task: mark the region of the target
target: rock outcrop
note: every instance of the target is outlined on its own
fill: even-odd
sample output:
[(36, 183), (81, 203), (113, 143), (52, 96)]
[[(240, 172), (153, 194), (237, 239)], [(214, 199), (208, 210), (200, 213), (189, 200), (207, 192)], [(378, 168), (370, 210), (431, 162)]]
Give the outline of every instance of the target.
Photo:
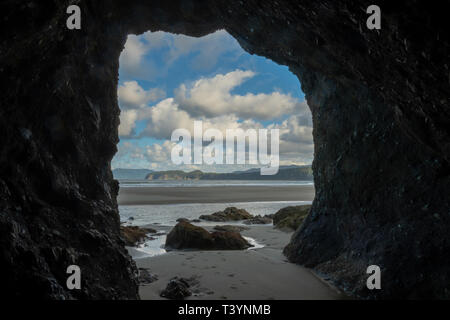
[(189, 280), (183, 278), (175, 277), (169, 281), (166, 288), (160, 293), (160, 296), (169, 299), (177, 300), (181, 300), (187, 297), (192, 295), (192, 293), (189, 288), (190, 288), (190, 285)]
[(218, 231), (210, 233), (205, 229), (191, 224), (187, 222), (179, 222), (169, 233), (167, 236), (165, 245), (167, 250), (176, 249), (188, 249), (211, 250), (242, 250), (252, 246), (237, 232), (229, 231)]
[[(225, 29), (250, 53), (264, 56), (290, 68), (299, 78), (313, 116), (315, 151), (313, 167), (316, 195), (310, 214), (294, 235), (285, 252), (290, 260), (327, 274), (338, 287), (357, 297), (372, 298), (449, 298), (450, 239), (449, 230), (450, 187), (449, 36), (447, 12), (441, 3), (432, 4), (425, 0), (381, 2), (382, 30), (369, 30), (366, 26), (368, 2), (363, 0), (271, 1), (258, 0), (228, 1), (77, 1), (82, 11), (82, 30), (69, 30), (65, 27), (66, 9), (73, 1), (6, 1), (1, 4), (0, 76), (2, 80), (0, 123), (0, 263), (4, 277), (1, 290), (16, 298), (137, 299), (136, 269), (121, 240), (116, 200), (118, 185), (111, 175), (110, 162), (117, 149), (119, 116), (117, 101), (118, 60), (128, 34), (160, 30), (200, 37), (219, 29)], [(66, 267), (72, 264), (80, 265), (84, 276), (81, 290), (69, 291), (66, 287)], [(383, 276), (383, 290), (367, 290), (365, 283), (367, 265), (380, 265)]]
[(242, 237), (240, 233), (236, 232), (228, 231), (216, 231), (211, 233), (212, 239), (213, 237), (214, 243), (213, 250), (242, 250), (247, 249), (253, 246), (246, 239)]
[(136, 226), (122, 226), (120, 227), (121, 235), (127, 246), (135, 246), (141, 243), (147, 239), (149, 233), (156, 233), (157, 231), (151, 228), (140, 227)]
[(240, 232), (250, 229), (248, 227), (232, 225), (217, 225), (216, 227), (215, 225), (213, 229), (217, 231), (228, 231), (241, 233)]
[(198, 218), (200, 219), (208, 221), (223, 222), (244, 220), (252, 218), (253, 216), (244, 209), (239, 209), (235, 207), (227, 207), (225, 210), (213, 213), (214, 214), (206, 215), (202, 215)]
[(294, 231), (301, 225), (309, 213), (312, 205), (301, 205), (299, 206), (291, 206), (283, 208), (276, 212), (273, 216), (273, 223), (276, 228), (285, 230)]
[(152, 283), (158, 280), (158, 276), (156, 274), (152, 274), (147, 268), (139, 268), (139, 274), (138, 278), (140, 286), (141, 285), (147, 285)]
[(259, 216), (254, 216), (251, 218), (244, 220), (243, 223), (248, 225), (257, 224), (268, 224), (272, 223), (272, 219), (268, 217), (264, 216), (257, 215)]

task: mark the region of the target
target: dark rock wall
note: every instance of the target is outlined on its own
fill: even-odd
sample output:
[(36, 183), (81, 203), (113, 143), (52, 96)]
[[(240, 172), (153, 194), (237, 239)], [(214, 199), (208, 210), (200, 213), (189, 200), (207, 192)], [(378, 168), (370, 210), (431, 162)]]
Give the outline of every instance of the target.
[[(110, 162), (116, 151), (119, 110), (117, 104), (118, 59), (127, 33), (117, 24), (108, 24), (101, 5), (90, 2), (81, 2), (83, 30), (70, 32), (66, 28), (66, 7), (74, 1), (9, 1), (1, 4), (2, 19), (1, 58), (2, 88), (0, 122), (1, 151), (0, 156), (0, 261), (2, 267), (2, 293), (20, 297), (36, 297), (53, 299), (72, 298), (117, 299), (138, 297), (134, 263), (130, 259), (119, 236), (119, 218), (116, 200), (118, 186), (112, 177)], [(71, 263), (81, 267), (81, 290), (66, 290), (66, 269)]]
[[(449, 187), (450, 183), (449, 35), (443, 5), (426, 1), (377, 1), (382, 10), (382, 29), (378, 31), (366, 29), (368, 1), (145, 1), (78, 1), (82, 11), (82, 31), (69, 31), (65, 29), (66, 6), (77, 1), (9, 1), (0, 5), (3, 15), (0, 54), (3, 93), (0, 112), (0, 228), (1, 264), (6, 266), (7, 279), (2, 284), (19, 296), (36, 295), (48, 298), (136, 298), (135, 268), (119, 239), (119, 221), (116, 202), (117, 188), (110, 171), (110, 161), (116, 150), (119, 111), (116, 96), (118, 61), (127, 34), (160, 30), (199, 36), (224, 28), (249, 52), (264, 56), (289, 67), (299, 78), (313, 114), (315, 149), (314, 164), (316, 196), (310, 215), (284, 251), (289, 259), (325, 274), (341, 288), (359, 297), (432, 297), (447, 298), (450, 239), (447, 230), (450, 223)], [(83, 288), (79, 293), (65, 289), (65, 267), (73, 262), (83, 269)], [(372, 292), (365, 289), (366, 267), (375, 263), (382, 268), (382, 290)]]

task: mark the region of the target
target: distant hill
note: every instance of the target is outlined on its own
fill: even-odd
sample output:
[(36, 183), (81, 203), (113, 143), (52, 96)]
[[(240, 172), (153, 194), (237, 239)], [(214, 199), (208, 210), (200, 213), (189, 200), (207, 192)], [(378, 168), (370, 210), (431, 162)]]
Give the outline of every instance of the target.
[(128, 169), (119, 168), (112, 170), (113, 175), (115, 179), (122, 180), (145, 180), (148, 174), (152, 173), (153, 171), (152, 170), (144, 169)]
[(255, 168), (244, 171), (237, 171), (229, 173), (210, 173), (197, 170), (189, 172), (178, 170), (162, 171), (149, 173), (146, 177), (147, 180), (289, 180), (293, 181), (304, 180), (313, 180), (313, 176), (311, 166), (281, 166), (277, 174), (275, 175), (261, 175), (260, 170)]

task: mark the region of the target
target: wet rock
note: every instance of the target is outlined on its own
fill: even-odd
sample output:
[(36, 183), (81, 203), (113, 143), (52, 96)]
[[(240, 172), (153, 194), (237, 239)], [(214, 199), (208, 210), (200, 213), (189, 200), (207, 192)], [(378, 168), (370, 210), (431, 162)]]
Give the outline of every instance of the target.
[(288, 231), (293, 231), (297, 229), (303, 222), (308, 215), (312, 205), (301, 205), (299, 206), (291, 206), (283, 208), (273, 215), (273, 223), (276, 228)]
[(190, 220), (186, 218), (179, 218), (175, 221), (178, 222), (190, 222)]
[(213, 229), (217, 231), (223, 231), (238, 232), (238, 233), (243, 231), (245, 230), (249, 230), (249, 228), (248, 227), (232, 225), (217, 225), (216, 227), (215, 225)]
[(127, 246), (135, 246), (143, 242), (148, 238), (147, 234), (152, 233), (156, 233), (157, 231), (151, 228), (140, 227), (136, 226), (122, 226), (120, 227), (121, 233), (121, 235)]
[(144, 285), (152, 283), (158, 280), (158, 276), (155, 274), (150, 273), (149, 269), (145, 268), (139, 268), (139, 274), (138, 278), (140, 285)]
[(180, 222), (168, 233), (165, 244), (167, 249), (185, 249), (189, 248), (202, 249), (209, 249), (213, 247), (214, 242), (212, 237), (210, 233), (205, 229), (191, 224), (187, 222)]
[[(5, 84), (1, 98), (0, 131), (0, 241), (3, 291), (17, 298), (40, 297), (44, 299), (138, 299), (138, 288), (135, 278), (136, 268), (121, 242), (116, 198), (119, 186), (109, 170), (119, 139), (117, 132), (120, 113), (117, 101), (118, 61), (128, 35), (157, 30), (200, 37), (220, 29), (227, 30), (245, 50), (287, 66), (299, 79), (311, 111), (314, 125), (314, 184), (316, 196), (310, 214), (284, 251), (289, 260), (327, 274), (338, 287), (357, 297), (374, 298), (450, 298), (450, 254), (449, 216), (450, 198), (450, 118), (448, 114), (449, 80), (448, 50), (450, 41), (447, 14), (443, 4), (429, 5), (426, 0), (413, 5), (404, 0), (392, 5), (383, 1), (382, 31), (365, 29), (367, 1), (320, 0), (314, 1), (203, 1), (184, 10), (168, 1), (110, 1), (106, 11), (104, 1), (79, 1), (83, 11), (82, 30), (90, 30), (80, 35), (60, 27), (67, 18), (65, 1), (33, 1), (33, 6), (19, 5), (14, 1), (2, 1), (2, 39), (0, 51), (0, 71)], [(52, 262), (42, 251), (53, 246), (73, 249), (83, 260), (83, 274), (87, 277), (81, 290), (68, 290), (60, 270), (71, 263), (63, 256), (50, 268)], [(383, 268), (383, 283), (391, 285), (379, 290), (366, 290), (366, 268), (375, 259)], [(58, 229), (60, 237), (46, 236)], [(100, 246), (84, 241), (92, 237)], [(101, 236), (86, 230), (97, 229)]]
[(240, 233), (228, 231), (216, 231), (211, 234), (214, 241), (214, 245), (212, 249), (217, 250), (244, 250), (253, 246), (246, 241), (240, 234)]
[(173, 277), (169, 282), (166, 287), (160, 294), (160, 296), (168, 299), (177, 300), (181, 300), (187, 297), (192, 295), (192, 293), (189, 289), (190, 286), (189, 281), (183, 278)]
[(246, 220), (242, 223), (249, 225), (256, 224), (270, 224), (272, 223), (272, 219), (265, 216), (262, 216), (258, 215), (260, 216), (255, 216), (252, 218)]
[(253, 217), (250, 213), (243, 209), (239, 209), (235, 207), (229, 207), (225, 209), (225, 210), (213, 213), (214, 214), (206, 215), (201, 215), (199, 218), (203, 220), (210, 221), (222, 222), (231, 221), (236, 221), (249, 219)]
[(167, 250), (176, 249), (188, 249), (211, 250), (242, 250), (250, 247), (251, 246), (239, 233), (230, 231), (218, 232), (218, 231), (211, 233), (205, 229), (186, 222), (180, 222), (173, 228), (167, 236), (165, 245)]

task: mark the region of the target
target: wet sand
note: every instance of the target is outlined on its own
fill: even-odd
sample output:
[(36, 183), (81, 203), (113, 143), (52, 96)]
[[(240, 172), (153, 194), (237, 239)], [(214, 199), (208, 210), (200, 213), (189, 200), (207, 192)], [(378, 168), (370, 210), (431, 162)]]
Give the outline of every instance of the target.
[[(217, 299), (221, 300), (232, 299), (253, 299), (257, 300), (278, 299), (340, 299), (344, 297), (313, 274), (310, 270), (288, 262), (282, 253), (282, 249), (288, 242), (292, 234), (273, 229), (271, 225), (250, 226), (250, 230), (241, 232), (245, 236), (250, 236), (266, 246), (259, 249), (240, 251), (173, 251), (159, 256), (136, 259), (138, 267), (147, 269), (158, 276), (158, 280), (150, 284), (140, 286), (140, 293), (141, 299), (163, 299), (159, 295), (170, 279), (176, 276), (188, 278), (194, 277), (199, 283), (192, 288), (194, 294), (186, 300), (196, 300)], [(132, 256), (134, 249), (129, 249)]]
[(294, 185), (292, 186), (220, 186), (198, 187), (121, 187), (119, 192), (118, 201), (119, 205), (169, 204), (192, 203), (210, 203), (233, 202), (277, 201), (313, 201), (315, 193), (313, 185)]

